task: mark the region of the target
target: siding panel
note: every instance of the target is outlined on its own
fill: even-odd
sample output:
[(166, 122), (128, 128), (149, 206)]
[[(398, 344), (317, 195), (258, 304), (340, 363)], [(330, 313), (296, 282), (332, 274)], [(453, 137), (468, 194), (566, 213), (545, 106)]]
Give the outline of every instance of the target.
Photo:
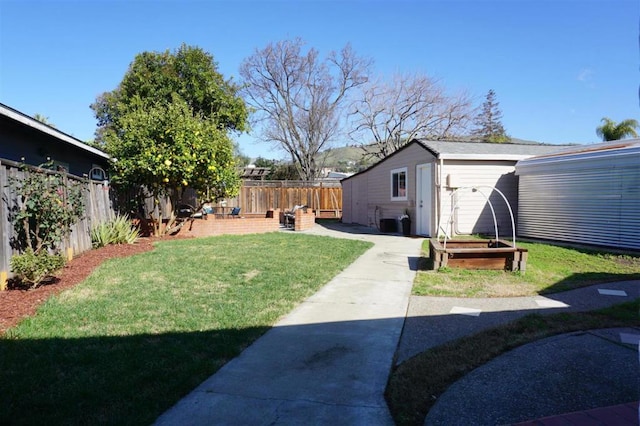
[[(442, 225), (445, 225), (450, 217), (452, 201), (451, 195), (456, 188), (467, 187), (478, 187), (488, 198), (495, 212), (499, 235), (503, 237), (508, 237), (512, 235), (511, 217), (508, 208), (503, 199), (499, 194), (487, 187), (494, 187), (500, 190), (508, 200), (513, 211), (514, 219), (517, 214), (518, 180), (514, 173), (515, 167), (515, 161), (445, 161), (443, 171), (444, 187), (442, 201)], [(458, 203), (454, 213), (453, 233), (460, 234), (474, 234), (479, 233), (493, 235), (495, 231), (493, 217), (490, 205), (482, 194), (468, 190), (457, 192), (452, 204)]]
[[(370, 169), (352, 177), (343, 182), (343, 206), (351, 204), (352, 213), (351, 222), (347, 222), (346, 214), (342, 214), (344, 223), (356, 223), (368, 226), (378, 226), (381, 218), (396, 218), (401, 216), (407, 208), (412, 218), (412, 232), (415, 232), (416, 179), (416, 165), (434, 161), (434, 157), (425, 148), (418, 144), (412, 144), (378, 163)], [(407, 201), (391, 201), (391, 170), (407, 167)], [(350, 202), (344, 190), (347, 184), (351, 185)]]

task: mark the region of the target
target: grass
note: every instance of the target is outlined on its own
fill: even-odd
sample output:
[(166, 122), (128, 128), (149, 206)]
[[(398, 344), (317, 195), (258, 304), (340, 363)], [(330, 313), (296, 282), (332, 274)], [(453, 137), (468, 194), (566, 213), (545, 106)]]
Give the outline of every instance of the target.
[(81, 284), (47, 301), (34, 317), (28, 318), (0, 337), (0, 424), (149, 424), (160, 414), (249, 345), (285, 314), (347, 266), (371, 245), (366, 242), (284, 233), (218, 237), (157, 243), (154, 251), (126, 258), (108, 260)]
[(394, 369), (389, 379), (385, 396), (397, 426), (422, 425), (429, 410), (450, 385), (474, 369), (490, 361), (497, 356), (518, 346), (550, 336), (574, 331), (601, 328), (633, 326), (640, 326), (640, 319), (638, 313), (640, 309), (640, 298), (635, 301), (592, 312), (548, 315), (532, 314), (511, 323), (442, 345), (422, 353), (406, 361)]
[[(518, 242), (518, 246), (529, 249), (526, 273), (503, 271), (480, 271), (444, 268), (439, 271), (422, 270), (418, 272), (413, 289), (413, 295), (457, 297), (502, 297), (525, 296), (558, 292), (599, 283), (640, 279), (640, 256), (620, 255), (603, 252), (560, 247), (546, 244)], [(430, 243), (426, 239), (423, 245), (423, 256), (428, 257)]]

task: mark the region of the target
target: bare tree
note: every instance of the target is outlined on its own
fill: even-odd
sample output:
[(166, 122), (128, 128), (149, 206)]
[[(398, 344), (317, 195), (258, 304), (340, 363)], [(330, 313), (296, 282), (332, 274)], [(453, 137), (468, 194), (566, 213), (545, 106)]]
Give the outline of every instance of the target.
[(381, 81), (371, 82), (364, 87), (360, 99), (352, 105), (353, 129), (350, 134), (352, 138), (360, 143), (368, 155), (384, 158), (397, 150), (413, 138), (420, 137), (439, 140), (457, 138), (465, 132), (473, 112), (471, 98), (465, 93), (453, 96), (447, 94), (443, 86), (436, 80), (424, 74), (397, 74), (388, 82)]
[(262, 138), (269, 142), (275, 142), (289, 154), (303, 180), (313, 180), (318, 176), (317, 153), (329, 144), (339, 131), (347, 94), (354, 88), (366, 82), (366, 75), (369, 65), (368, 61), (355, 55), (350, 46), (345, 46), (339, 53), (331, 52), (325, 60), (320, 60), (318, 50), (312, 49), (302, 53), (304, 42), (299, 38), (269, 44), (243, 61), (240, 72), (245, 88), (246, 101), (255, 109), (257, 121), (262, 124)]

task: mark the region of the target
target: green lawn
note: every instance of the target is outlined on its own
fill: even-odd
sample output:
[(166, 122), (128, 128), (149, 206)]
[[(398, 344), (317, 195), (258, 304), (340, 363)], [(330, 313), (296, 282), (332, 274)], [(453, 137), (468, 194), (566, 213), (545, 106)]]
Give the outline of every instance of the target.
[[(526, 273), (499, 271), (474, 271), (459, 269), (444, 269), (440, 271), (422, 270), (418, 272), (413, 289), (413, 295), (419, 295), (457, 297), (501, 297), (524, 296), (564, 291), (579, 287), (606, 282), (640, 279), (640, 257), (627, 255), (617, 255), (604, 252), (567, 248), (545, 244), (517, 242), (518, 246), (529, 249)], [(429, 252), (429, 244), (427, 239), (423, 245), (423, 256), (427, 259)], [(429, 264), (429, 259), (422, 263)]]
[(0, 424), (147, 424), (245, 348), (298, 303), (308, 297), (372, 245), (365, 242), (286, 233), (228, 236), (157, 243), (154, 251), (126, 258), (108, 260), (83, 283), (47, 301), (34, 317), (25, 320), (0, 338)]

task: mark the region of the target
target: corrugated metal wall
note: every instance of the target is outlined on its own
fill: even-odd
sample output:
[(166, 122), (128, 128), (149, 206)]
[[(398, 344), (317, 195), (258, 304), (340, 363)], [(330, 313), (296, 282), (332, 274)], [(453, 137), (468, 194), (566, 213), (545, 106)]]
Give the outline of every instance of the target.
[(521, 161), (516, 168), (519, 179), (519, 202), (517, 231), (520, 236), (623, 248), (640, 249), (640, 147), (631, 149), (589, 152), (541, 159), (532, 159)]

